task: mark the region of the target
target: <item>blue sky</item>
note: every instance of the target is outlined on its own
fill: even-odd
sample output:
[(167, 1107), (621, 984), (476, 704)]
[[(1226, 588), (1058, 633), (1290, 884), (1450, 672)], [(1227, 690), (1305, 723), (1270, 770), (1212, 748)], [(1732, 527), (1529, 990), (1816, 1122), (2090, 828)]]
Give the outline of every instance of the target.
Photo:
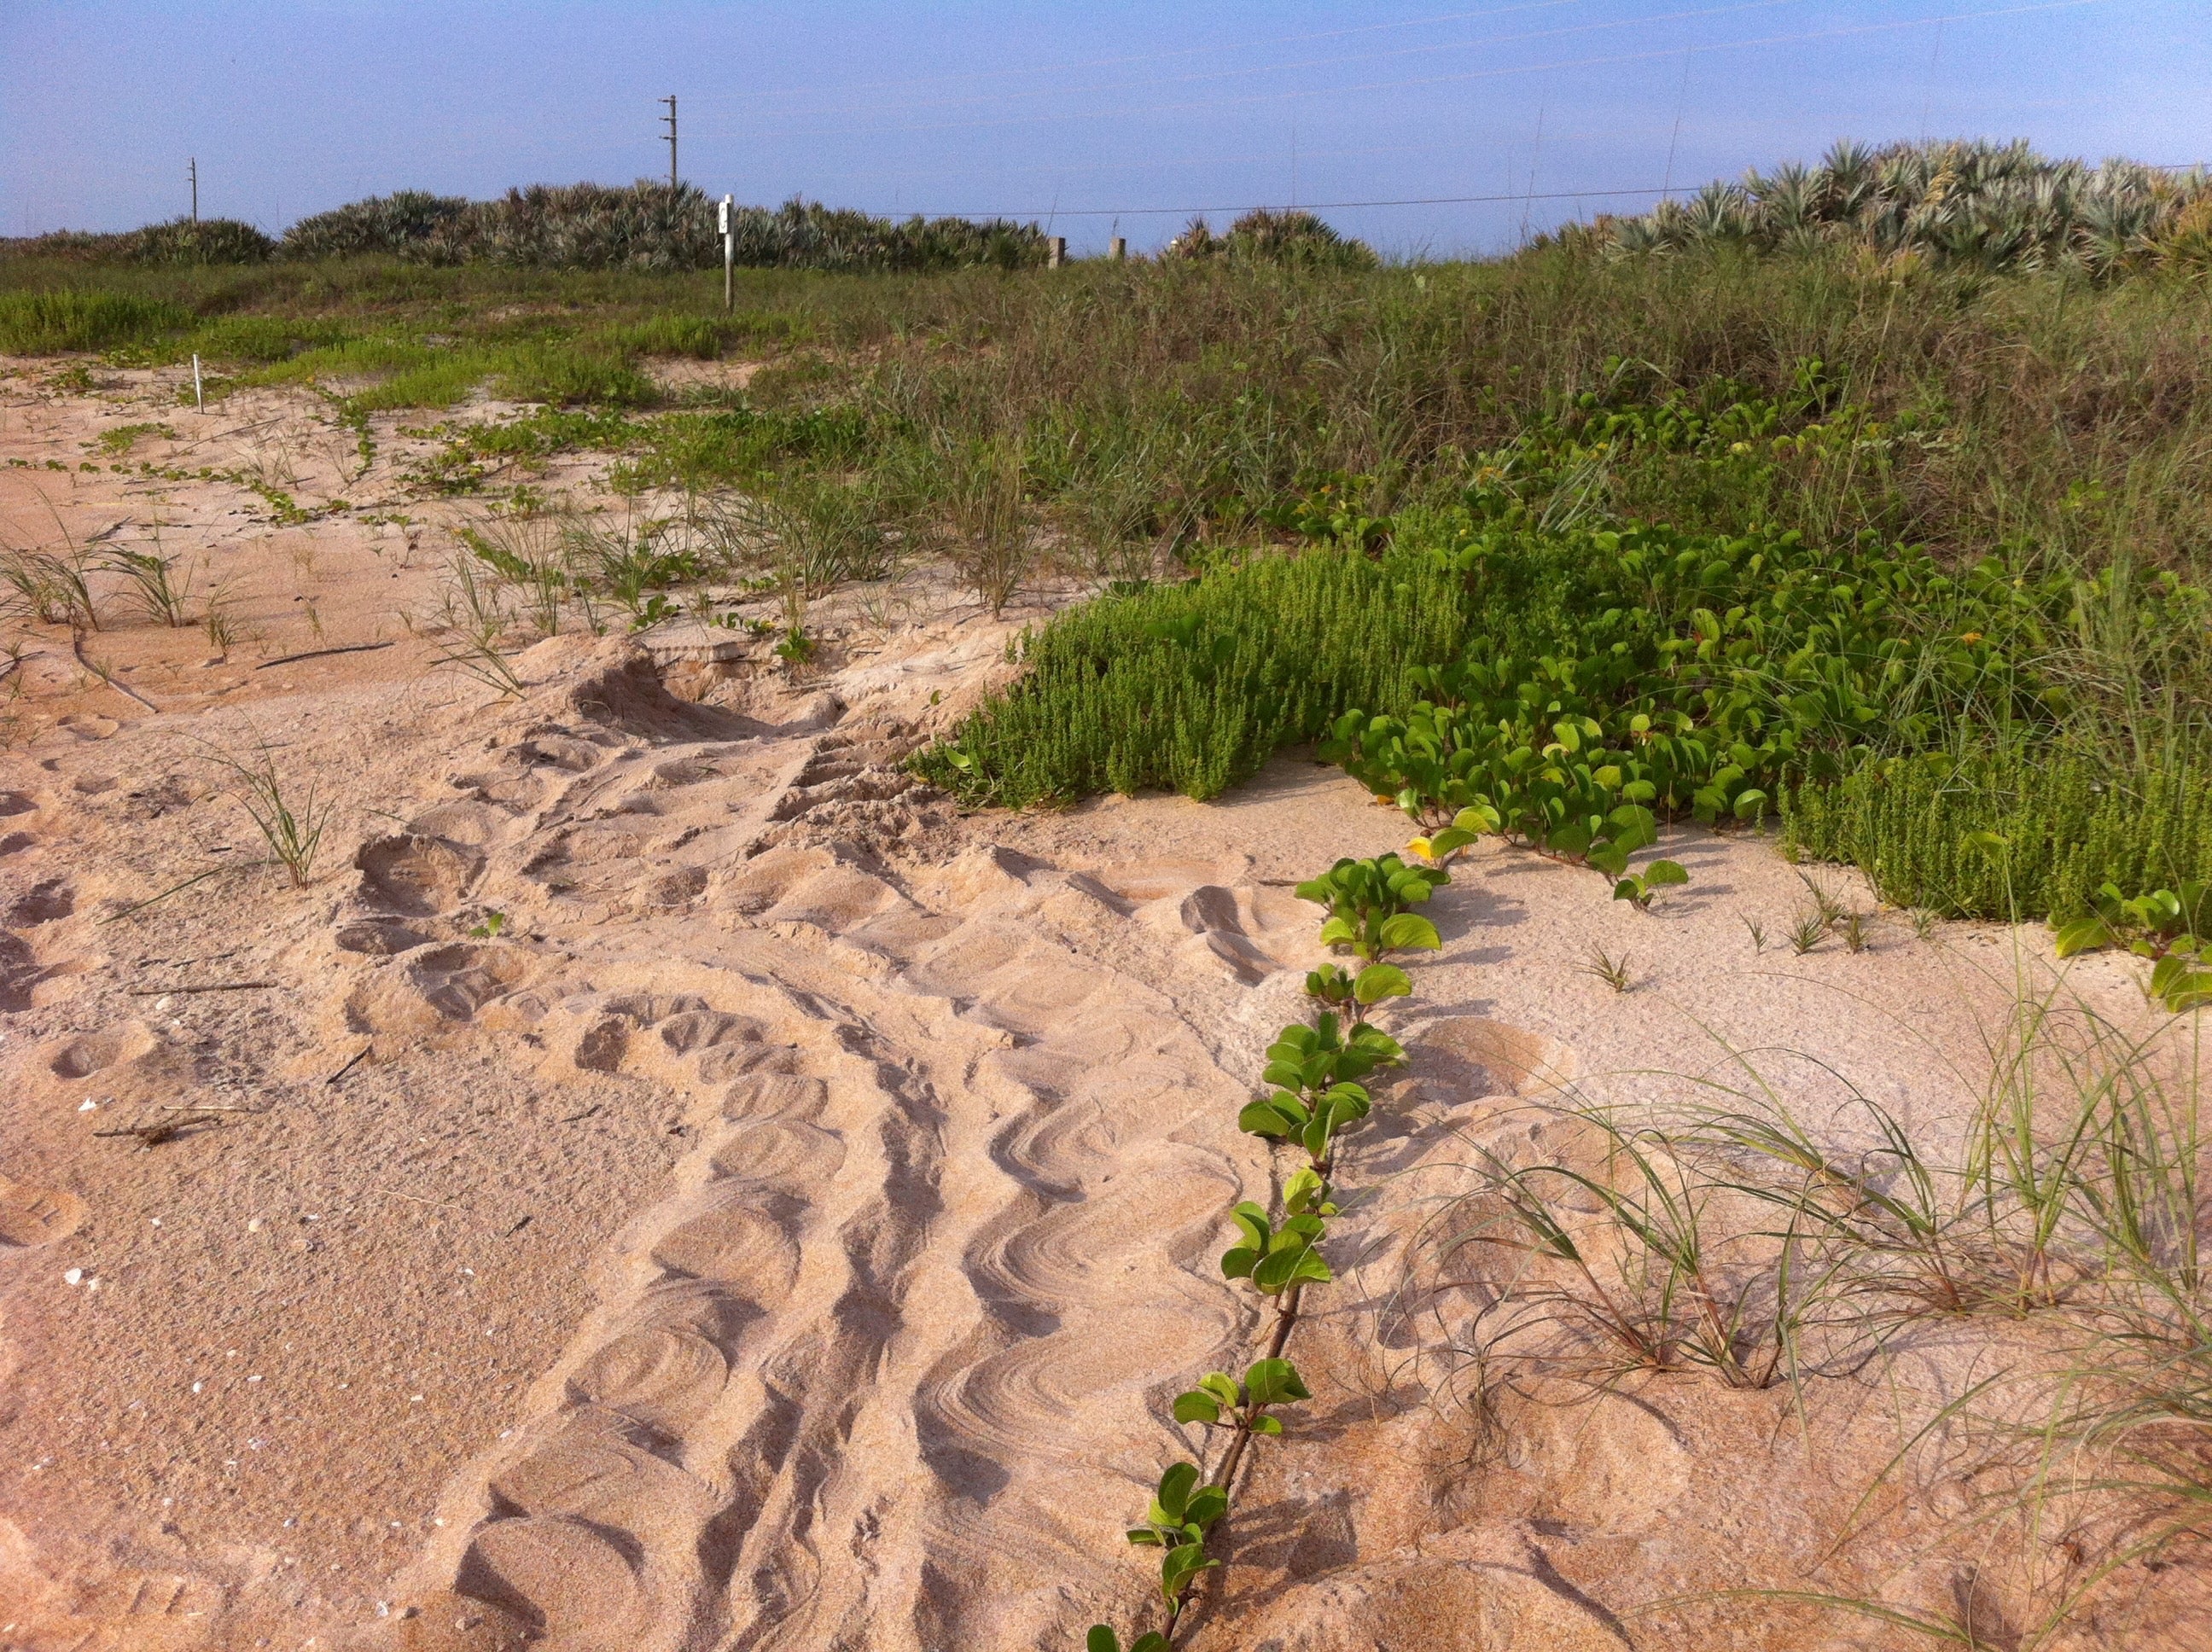
[(1577, 213), (1644, 205), (1650, 194), (1549, 199), (1575, 191), (1676, 189), (1821, 150), (1836, 137), (2027, 137), (2050, 152), (2184, 163), (2212, 158), (2212, 4), (2196, 0), (1419, 0), (1388, 3), (58, 3), (9, 0), (0, 6), (0, 234), (126, 228), (184, 210), (185, 158), (198, 156), (203, 213), (243, 217), (273, 231), (308, 212), (404, 186), (483, 197), (519, 182), (624, 181), (666, 170), (656, 99), (678, 94), (685, 178), (755, 203), (805, 196), (881, 212), (1004, 211), (1045, 218), (1083, 249), (1118, 230), (1145, 248), (1175, 233), (1187, 209), (1372, 202), (1490, 195), (1498, 200), (1326, 208), (1332, 222), (1392, 252), (1490, 252)]

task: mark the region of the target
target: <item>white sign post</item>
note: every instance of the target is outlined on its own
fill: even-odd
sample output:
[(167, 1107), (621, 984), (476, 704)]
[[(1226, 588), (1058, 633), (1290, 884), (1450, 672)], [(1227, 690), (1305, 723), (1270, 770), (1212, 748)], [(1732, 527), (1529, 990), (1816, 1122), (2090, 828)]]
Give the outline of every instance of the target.
[(726, 194), (720, 203), (720, 226), (725, 256), (725, 304), (726, 314), (733, 311), (733, 274), (734, 241), (732, 224), (732, 197)]

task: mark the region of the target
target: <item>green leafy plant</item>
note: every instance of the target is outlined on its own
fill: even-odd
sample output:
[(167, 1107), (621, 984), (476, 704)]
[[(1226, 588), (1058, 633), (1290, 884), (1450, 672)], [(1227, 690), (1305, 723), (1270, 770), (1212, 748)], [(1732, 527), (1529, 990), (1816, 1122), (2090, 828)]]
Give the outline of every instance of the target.
[(1640, 911), (1648, 911), (1658, 892), (1664, 888), (1686, 884), (1689, 881), (1688, 872), (1676, 862), (1664, 859), (1653, 860), (1641, 872), (1625, 875), (1614, 884), (1613, 899), (1629, 901)]
[(1242, 1234), (1242, 1242), (1224, 1253), (1220, 1265), (1224, 1278), (1249, 1279), (1261, 1294), (1271, 1297), (1306, 1283), (1328, 1283), (1334, 1276), (1316, 1248), (1326, 1230), (1325, 1219), (1315, 1211), (1289, 1216), (1277, 1227), (1265, 1207), (1248, 1200), (1237, 1205), (1230, 1214)]
[[(1111, 1626), (1102, 1624), (1092, 1625), (1086, 1635), (1085, 1652), (1124, 1652), (1123, 1644)], [(1171, 1643), (1165, 1636), (1158, 1631), (1146, 1631), (1129, 1643), (1125, 1652), (1169, 1652)]]
[(2118, 885), (2108, 881), (2095, 893), (2092, 915), (2060, 926), (2056, 938), (2058, 956), (2063, 958), (2100, 948), (2120, 946), (2153, 963), (2146, 986), (2148, 995), (2175, 1013), (2212, 1001), (2212, 940), (2202, 932), (2212, 929), (2212, 883), (2183, 879), (2179, 889), (2160, 889), (2142, 896), (2124, 897)]
[(2202, 932), (2212, 932), (2212, 883), (2185, 879), (2179, 889), (2159, 889), (2139, 897), (2127, 898), (2117, 884), (2106, 881), (2094, 896), (2092, 915), (2058, 926), (2056, 948), (2061, 958), (2105, 947), (2124, 946), (2140, 957), (2156, 959)]
[(1216, 1371), (1200, 1379), (1196, 1388), (1177, 1396), (1171, 1410), (1176, 1422), (1273, 1436), (1281, 1435), (1281, 1419), (1266, 1413), (1269, 1407), (1297, 1403), (1312, 1396), (1292, 1364), (1285, 1359), (1273, 1357), (1259, 1360), (1248, 1368), (1242, 1381)]
[(1322, 905), (1329, 913), (1320, 936), (1325, 944), (1348, 946), (1359, 958), (1372, 959), (1394, 950), (1440, 950), (1442, 943), (1433, 922), (1407, 909), (1427, 901), (1437, 888), (1449, 882), (1449, 873), (1442, 868), (1407, 866), (1395, 853), (1368, 859), (1341, 859), (1325, 874), (1297, 885), (1297, 897)]
[(1341, 1033), (1336, 1016), (1325, 1011), (1314, 1028), (1296, 1024), (1285, 1028), (1268, 1050), (1264, 1080), (1272, 1089), (1240, 1112), (1238, 1127), (1249, 1133), (1295, 1142), (1303, 1146), (1318, 1173), (1326, 1177), (1337, 1133), (1367, 1115), (1371, 1103), (1368, 1090), (1356, 1081), (1379, 1067), (1398, 1065), (1404, 1060), (1402, 1048), (1378, 1029), (1361, 1023)]
[(495, 909), (488, 912), (482, 920), (471, 927), (468, 932), (473, 938), (486, 939), (495, 938), (501, 935), (508, 923), (507, 914)]
[(1180, 1461), (1164, 1471), (1142, 1525), (1127, 1530), (1127, 1539), (1133, 1545), (1162, 1548), (1159, 1591), (1169, 1616), (1165, 1641), (1171, 1643), (1176, 1623), (1188, 1603), (1189, 1588), (1200, 1573), (1221, 1564), (1205, 1552), (1206, 1532), (1229, 1510), (1228, 1493), (1223, 1487), (1204, 1484), (1199, 1465)]
[(1354, 975), (1333, 962), (1307, 974), (1305, 993), (1322, 1005), (1337, 1008), (1355, 1005), (1364, 1009), (1392, 997), (1408, 995), (1412, 991), (1411, 981), (1401, 969), (1385, 963), (1369, 963)]

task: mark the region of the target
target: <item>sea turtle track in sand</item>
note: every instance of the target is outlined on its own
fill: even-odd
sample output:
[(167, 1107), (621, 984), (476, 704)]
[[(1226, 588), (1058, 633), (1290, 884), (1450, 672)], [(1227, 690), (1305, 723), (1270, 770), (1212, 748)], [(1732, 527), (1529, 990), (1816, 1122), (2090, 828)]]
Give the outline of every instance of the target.
[[(1206, 866), (1148, 867), (1104, 880), (984, 848), (904, 884), (873, 855), (806, 823), (824, 804), (866, 810), (903, 790), (896, 735), (862, 729), (688, 727), (657, 708), (650, 740), (617, 718), (526, 719), (396, 834), (366, 845), (338, 944), (362, 956), (346, 1012), (357, 1033), (477, 1024), (533, 1062), (646, 1077), (681, 1099), (684, 1146), (665, 1197), (630, 1221), (603, 1260), (599, 1303), (531, 1391), (522, 1419), (441, 1499), (444, 1526), (411, 1572), (417, 1594), (491, 1602), (563, 1649), (1009, 1644), (1073, 1620), (1123, 1580), (1098, 1539), (1100, 1466), (1148, 1480), (1163, 1436), (1147, 1398), (1177, 1370), (1237, 1343), (1244, 1314), (1209, 1266), (1218, 1212), (1267, 1175), (1264, 1155), (1199, 1128), (1246, 1085), (1152, 981), (1197, 968), (1241, 993), (1279, 967), (1264, 950), (1292, 918), (1277, 892), (1227, 887)], [(484, 909), (510, 914), (523, 938), (446, 939), (437, 926)]]

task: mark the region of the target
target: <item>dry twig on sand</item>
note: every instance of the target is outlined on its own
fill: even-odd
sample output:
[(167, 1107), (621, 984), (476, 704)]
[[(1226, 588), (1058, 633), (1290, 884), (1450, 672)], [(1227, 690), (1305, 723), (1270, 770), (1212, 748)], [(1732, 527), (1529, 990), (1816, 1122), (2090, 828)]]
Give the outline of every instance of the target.
[(73, 629), (71, 635), (72, 651), (80, 665), (106, 686), (134, 700), (149, 711), (159, 714), (161, 709), (144, 696), (118, 680), (111, 670), (93, 661), (84, 652), (82, 630)]
[(128, 989), (130, 996), (153, 997), (244, 990), (275, 989), (282, 984), (270, 981), (253, 981), (237, 982), (198, 984)]
[(290, 654), (260, 663), (252, 669), (258, 671), (301, 661), (325, 657), (381, 650), (396, 646), (392, 640), (378, 642), (322, 648)]
[(98, 1138), (132, 1137), (138, 1141), (140, 1151), (150, 1150), (204, 1126), (220, 1126), (223, 1121), (219, 1114), (247, 1109), (197, 1108), (175, 1117), (92, 1133)]

